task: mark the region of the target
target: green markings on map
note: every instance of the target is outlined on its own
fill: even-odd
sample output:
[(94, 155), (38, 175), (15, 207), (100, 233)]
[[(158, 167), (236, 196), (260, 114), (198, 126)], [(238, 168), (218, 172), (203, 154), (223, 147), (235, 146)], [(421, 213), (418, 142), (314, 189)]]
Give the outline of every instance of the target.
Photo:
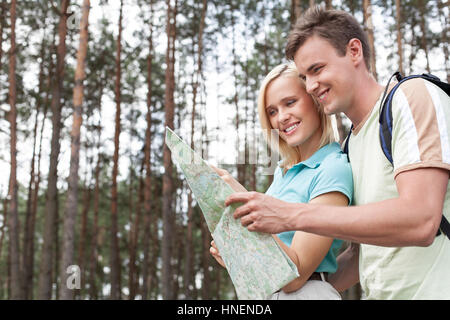
[(264, 299), (294, 279), (299, 276), (295, 265), (278, 245), (271, 235), (263, 233), (251, 232), (241, 225), (240, 220), (234, 219), (232, 215), (238, 204), (225, 207), (225, 199), (234, 192), (232, 188), (222, 180), (218, 174), (180, 138), (171, 129), (166, 127), (166, 136), (165, 141), (172, 153), (172, 158), (181, 169), (202, 211), (213, 238), (225, 264), (228, 272), (234, 285), (239, 299)]

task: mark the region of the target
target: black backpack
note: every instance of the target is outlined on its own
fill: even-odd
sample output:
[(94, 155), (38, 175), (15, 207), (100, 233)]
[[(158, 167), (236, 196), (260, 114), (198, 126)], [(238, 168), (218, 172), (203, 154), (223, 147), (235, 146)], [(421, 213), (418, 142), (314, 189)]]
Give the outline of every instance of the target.
[[(384, 154), (391, 164), (393, 166), (392, 151), (392, 107), (392, 100), (395, 92), (402, 83), (413, 78), (422, 78), (435, 84), (450, 96), (450, 84), (443, 82), (437, 77), (430, 74), (414, 75), (403, 77), (399, 72), (395, 72), (390, 78), (383, 94), (382, 102), (381, 103), (382, 107), (379, 120), (380, 126), (379, 139), (380, 137), (380, 145)], [(441, 234), (441, 230), (450, 240), (450, 223), (443, 214), (437, 236)], [(390, 82), (395, 75), (398, 82), (387, 95), (387, 92)], [(343, 151), (348, 155), (348, 143), (352, 131), (353, 125), (352, 126), (345, 142)]]

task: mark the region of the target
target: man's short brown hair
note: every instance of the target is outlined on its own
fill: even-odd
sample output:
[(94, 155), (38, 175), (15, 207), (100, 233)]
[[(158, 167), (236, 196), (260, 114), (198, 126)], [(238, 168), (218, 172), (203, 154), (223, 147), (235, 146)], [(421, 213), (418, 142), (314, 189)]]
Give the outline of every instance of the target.
[(288, 41), (285, 49), (286, 59), (293, 60), (296, 52), (304, 43), (308, 39), (312, 36), (316, 35), (321, 37), (328, 41), (337, 51), (340, 56), (345, 56), (347, 45), (351, 39), (355, 38), (359, 39), (362, 45), (364, 59), (367, 69), (370, 70), (370, 57), (371, 53), (369, 48), (367, 36), (357, 20), (352, 16), (344, 11), (332, 10), (326, 10), (318, 5), (309, 9), (301, 16), (297, 20), (288, 37)]

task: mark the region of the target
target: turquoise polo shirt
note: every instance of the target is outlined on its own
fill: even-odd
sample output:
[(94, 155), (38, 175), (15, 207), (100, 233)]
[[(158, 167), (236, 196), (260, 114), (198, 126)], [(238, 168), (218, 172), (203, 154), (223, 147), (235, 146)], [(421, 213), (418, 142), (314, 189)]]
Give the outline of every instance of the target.
[[(319, 195), (331, 192), (340, 192), (348, 198), (350, 203), (352, 202), (353, 190), (353, 180), (351, 168), (346, 155), (342, 152), (338, 143), (336, 142), (324, 146), (315, 152), (311, 157), (306, 160), (296, 164), (292, 167), (284, 174), (282, 169), (278, 166), (275, 171), (273, 182), (265, 193), (286, 202), (307, 203)], [(329, 251), (316, 270), (316, 272), (323, 272), (334, 273), (337, 269), (337, 265), (336, 258), (343, 241), (336, 238), (332, 243)], [(278, 234), (279, 238), (288, 246), (291, 246), (292, 241), (295, 231), (289, 231)]]

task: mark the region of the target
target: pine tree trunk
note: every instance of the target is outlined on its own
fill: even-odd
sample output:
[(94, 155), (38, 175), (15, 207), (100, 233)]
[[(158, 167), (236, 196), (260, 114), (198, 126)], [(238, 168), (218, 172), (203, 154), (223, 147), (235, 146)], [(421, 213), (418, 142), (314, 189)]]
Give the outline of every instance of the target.
[(371, 0), (363, 0), (363, 9), (365, 25), (367, 32), (370, 50), (371, 51), (370, 62), (370, 66), (369, 66), (374, 77), (377, 79), (376, 62), (376, 57), (374, 37), (374, 32), (372, 16), (372, 7)]
[(17, 142), (17, 133), (16, 86), (16, 49), (15, 36), (16, 14), (16, 0), (12, 0), (10, 9), (11, 29), (11, 33), (10, 37), (11, 43), (9, 63), (9, 101), (10, 107), (9, 118), (11, 136), (10, 141), (11, 167), (9, 193), (9, 238), (11, 261), (11, 299), (24, 299), (22, 288), (21, 275), (19, 236), (18, 198), (17, 169), (17, 160), (16, 156), (17, 150), (16, 146)]
[[(290, 29), (292, 29), (295, 24), (297, 19), (300, 17), (301, 13), (301, 0), (291, 0), (291, 4), (290, 21), (291, 25)], [(264, 73), (266, 74), (269, 72), (267, 71)]]
[(115, 130), (114, 143), (115, 147), (113, 159), (113, 169), (111, 198), (111, 241), (110, 245), (111, 293), (110, 298), (113, 300), (117, 300), (121, 299), (121, 277), (119, 243), (118, 235), (117, 196), (117, 182), (119, 153), (119, 139), (121, 127), (120, 123), (121, 105), (121, 97), (120, 93), (121, 85), (121, 47), (122, 25), (123, 4), (123, 0), (120, 3), (119, 26), (119, 31), (117, 43), (116, 62), (115, 98), (116, 102)]
[(420, 18), (421, 38), (421, 46), (425, 53), (426, 63), (427, 73), (431, 73), (430, 65), (429, 60), (429, 53), (427, 40), (426, 35), (426, 26), (425, 15), (426, 9), (425, 5), (424, 0), (419, 0), (418, 4), (419, 6)]
[(39, 71), (38, 97), (36, 105), (36, 110), (35, 123), (33, 131), (33, 148), (30, 169), (30, 180), (28, 188), (28, 192), (25, 217), (24, 236), (22, 262), (22, 267), (23, 275), (22, 282), (24, 297), (26, 300), (31, 298), (34, 258), (34, 244), (35, 222), (35, 211), (33, 211), (34, 198), (36, 185), (36, 150), (38, 130), (39, 117), (41, 106), (41, 95), (43, 94), (44, 78), (45, 45), (44, 44), (45, 34), (41, 46), (40, 55), (41, 61)]
[(64, 63), (66, 52), (67, 21), (68, 17), (67, 11), (70, 0), (63, 0), (61, 4), (60, 19), (58, 26), (58, 35), (59, 41), (57, 49), (57, 60), (56, 71), (52, 83), (52, 98), (51, 102), (52, 116), (52, 130), (50, 161), (47, 192), (46, 198), (45, 215), (42, 255), (41, 258), (39, 283), (38, 298), (42, 300), (52, 299), (52, 274), (54, 250), (56, 235), (56, 228), (58, 213), (57, 167), (60, 150), (61, 109), (61, 97), (63, 89), (64, 67)]
[[(149, 53), (147, 59), (147, 113), (146, 118), (147, 124), (145, 136), (145, 143), (144, 158), (146, 175), (145, 176), (144, 199), (144, 222), (143, 243), (144, 259), (142, 265), (143, 286), (142, 287), (142, 299), (148, 299), (149, 283), (149, 275), (150, 247), (151, 233), (150, 229), (152, 218), (152, 200), (151, 155), (151, 144), (152, 138), (151, 134), (152, 120), (152, 73), (153, 51), (153, 19), (154, 15), (153, 8), (153, 1), (150, 1), (150, 9), (151, 15), (149, 43)], [(154, 220), (156, 221), (156, 216)]]
[(73, 283), (68, 282), (68, 267), (75, 264), (74, 258), (75, 240), (75, 225), (78, 208), (78, 194), (80, 139), (80, 133), (82, 121), (83, 89), (84, 89), (83, 82), (85, 78), (85, 62), (87, 53), (88, 31), (88, 23), (90, 8), (90, 0), (84, 0), (82, 10), (83, 14), (80, 24), (80, 33), (79, 48), (77, 54), (77, 66), (75, 72), (75, 85), (73, 93), (73, 100), (74, 106), (73, 121), (71, 135), (71, 148), (70, 171), (68, 181), (68, 188), (64, 219), (63, 245), (62, 256), (62, 266), (60, 276), (61, 281), (60, 284), (59, 298), (63, 300), (69, 300), (73, 299), (74, 290)]
[[(163, 212), (163, 228), (162, 251), (162, 287), (163, 299), (174, 299), (173, 280), (173, 273), (171, 261), (173, 252), (172, 242), (175, 230), (175, 215), (172, 206), (173, 180), (173, 172), (171, 156), (168, 148), (164, 143), (163, 158), (164, 165), (163, 186)], [(165, 81), (165, 126), (174, 129), (174, 92), (175, 86), (174, 79), (174, 75), (176, 26), (176, 22), (177, 0), (172, 7), (171, 0), (167, 0), (167, 25), (166, 29), (168, 41), (167, 45)]]
[(93, 208), (93, 218), (92, 237), (89, 255), (88, 267), (89, 271), (89, 295), (90, 299), (97, 299), (96, 272), (97, 268), (99, 232), (99, 226), (98, 219), (99, 207), (100, 185), (100, 181), (101, 161), (102, 159), (100, 151), (101, 139), (102, 126), (101, 125), (101, 98), (103, 94), (103, 85), (102, 83), (99, 92), (99, 100), (98, 105), (100, 117), (97, 126), (97, 133), (98, 135), (96, 148), (98, 153), (97, 158), (94, 175), (95, 183), (94, 189)]
[(234, 95), (233, 100), (235, 108), (236, 115), (235, 116), (236, 144), (237, 158), (237, 179), (243, 186), (245, 182), (245, 169), (243, 156), (245, 157), (245, 152), (242, 156), (240, 148), (240, 138), (239, 133), (240, 121), (241, 121), (239, 113), (239, 99), (238, 80), (237, 69), (238, 63), (238, 59), (236, 51), (236, 39), (235, 30), (236, 24), (234, 15), (235, 7), (234, 5), (231, 5), (230, 11), (231, 11), (232, 38), (232, 51), (233, 59), (232, 63), (233, 67), (234, 89)]
[(445, 4), (442, 0), (440, 0), (438, 4), (439, 9), (438, 10), (439, 17), (442, 22), (443, 28), (442, 32), (441, 33), (441, 40), (443, 48), (444, 56), (445, 69), (447, 77), (447, 82), (450, 83), (450, 64), (448, 42), (449, 19), (448, 15), (442, 14), (443, 9), (445, 5), (449, 6), (449, 4), (448, 0)]
[(401, 27), (402, 23), (401, 12), (401, 5), (400, 0), (395, 0), (396, 8), (396, 21), (397, 39), (398, 59), (398, 69), (402, 75), (403, 73), (404, 75), (403, 59), (402, 38), (402, 34)]
[(136, 206), (134, 221), (130, 220), (131, 226), (129, 236), (129, 276), (128, 280), (129, 294), (129, 300), (134, 300), (136, 295), (138, 278), (136, 260), (137, 254), (138, 234), (139, 234), (142, 209), (142, 205), (144, 202), (144, 182), (143, 178), (144, 160), (141, 166), (139, 177), (138, 198)]
[[(187, 299), (192, 299), (192, 290), (194, 283), (194, 276), (193, 269), (194, 265), (193, 237), (193, 208), (192, 203), (193, 199), (191, 190), (189, 188), (188, 193), (188, 218), (186, 236), (185, 258), (186, 258), (184, 273), (184, 283), (185, 295)], [(194, 149), (195, 116), (196, 112), (196, 102), (198, 88), (202, 73), (203, 40), (203, 32), (205, 25), (205, 18), (207, 10), (207, 1), (203, 0), (202, 3), (201, 17), (199, 27), (198, 38), (197, 69), (195, 73), (196, 78), (193, 83), (193, 94), (191, 120), (191, 148)]]

